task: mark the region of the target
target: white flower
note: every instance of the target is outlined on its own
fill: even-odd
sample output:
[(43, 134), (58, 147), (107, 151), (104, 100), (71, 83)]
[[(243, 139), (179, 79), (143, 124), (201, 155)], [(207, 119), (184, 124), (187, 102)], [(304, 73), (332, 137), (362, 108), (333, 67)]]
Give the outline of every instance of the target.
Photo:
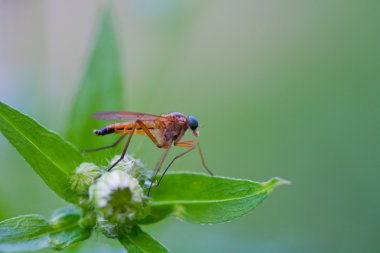
[(105, 219), (113, 222), (122, 223), (134, 220), (142, 216), (145, 203), (144, 193), (137, 179), (132, 177), (124, 171), (120, 170), (112, 170), (111, 172), (103, 174), (98, 180), (97, 183), (90, 188), (90, 199), (94, 204), (95, 208), (102, 214)]
[(80, 164), (75, 170), (74, 174), (72, 175), (70, 179), (71, 185), (71, 189), (75, 191), (79, 194), (87, 194), (89, 187), (94, 181), (96, 177), (100, 176), (101, 172), (100, 168), (94, 164), (93, 163), (89, 163), (83, 162), (85, 163)]

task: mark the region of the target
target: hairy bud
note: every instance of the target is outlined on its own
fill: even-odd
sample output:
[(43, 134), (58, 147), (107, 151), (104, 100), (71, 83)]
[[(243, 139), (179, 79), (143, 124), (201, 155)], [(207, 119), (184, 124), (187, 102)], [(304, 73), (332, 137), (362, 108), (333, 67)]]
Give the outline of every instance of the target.
[(99, 167), (92, 163), (89, 163), (85, 162), (79, 165), (75, 170), (74, 174), (72, 175), (70, 179), (71, 185), (71, 189), (78, 193), (80, 195), (86, 195), (91, 184), (93, 184), (95, 178), (101, 175), (101, 171)]

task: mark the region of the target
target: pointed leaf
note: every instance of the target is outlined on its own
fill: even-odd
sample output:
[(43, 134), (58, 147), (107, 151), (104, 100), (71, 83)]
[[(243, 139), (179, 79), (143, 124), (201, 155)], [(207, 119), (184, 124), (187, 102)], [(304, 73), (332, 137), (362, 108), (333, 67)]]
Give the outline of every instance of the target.
[(143, 231), (137, 226), (135, 226), (132, 230), (130, 234), (125, 235), (124, 237), (119, 239), (119, 240), (128, 252), (129, 253), (165, 253), (170, 252), (168, 249), (153, 238), (148, 234)]
[(50, 221), (38, 215), (26, 215), (13, 218), (0, 222), (0, 252), (34, 251), (48, 248), (60, 250), (72, 244), (72, 243), (86, 239), (91, 235), (91, 228), (82, 228), (78, 223), (81, 217), (80, 210), (72, 208), (60, 213)]
[(159, 186), (152, 189), (151, 196), (152, 200), (151, 209), (151, 214), (140, 223), (147, 223), (156, 222), (164, 218), (170, 214), (174, 214), (177, 217), (193, 223), (219, 223), (229, 221), (239, 217), (247, 213), (259, 205), (271, 192), (276, 187), (287, 182), (278, 178), (274, 178), (264, 183), (260, 183), (248, 180), (234, 179), (224, 177), (210, 176), (203, 174), (176, 172), (166, 175), (163, 181)]
[[(84, 76), (73, 104), (69, 122), (67, 136), (69, 140), (78, 146), (81, 150), (95, 148), (109, 144), (113, 141), (111, 137), (103, 138), (94, 135), (92, 131), (111, 122), (95, 120), (90, 116), (98, 111), (117, 110), (124, 110), (124, 96), (122, 68), (120, 61), (120, 53), (118, 48), (116, 32), (113, 27), (111, 12), (109, 10), (104, 13), (102, 18), (96, 43), (93, 51), (90, 57), (86, 72)], [(104, 156), (109, 157), (111, 151), (107, 150), (94, 153), (88, 153), (89, 157), (98, 158)]]
[(43, 127), (31, 118), (0, 102), (0, 130), (8, 140), (18, 151), (50, 188), (65, 200), (75, 203), (77, 198), (76, 194), (70, 188), (69, 177), (72, 172), (82, 161), (82, 157), (78, 150), (55, 133)]

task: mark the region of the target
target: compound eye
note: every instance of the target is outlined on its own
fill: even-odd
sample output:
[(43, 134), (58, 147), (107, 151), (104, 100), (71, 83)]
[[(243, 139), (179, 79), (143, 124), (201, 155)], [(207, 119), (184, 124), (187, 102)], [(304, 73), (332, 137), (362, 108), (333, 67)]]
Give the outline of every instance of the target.
[(188, 118), (189, 126), (192, 130), (196, 130), (198, 127), (198, 121), (194, 116), (190, 115)]

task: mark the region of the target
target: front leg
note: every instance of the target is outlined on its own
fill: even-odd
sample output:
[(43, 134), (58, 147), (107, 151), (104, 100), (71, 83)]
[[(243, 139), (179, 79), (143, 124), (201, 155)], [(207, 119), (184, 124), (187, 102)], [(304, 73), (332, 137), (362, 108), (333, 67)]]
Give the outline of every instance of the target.
[(157, 183), (157, 187), (159, 185), (163, 178), (166, 173), (171, 166), (174, 162), (174, 161), (188, 153), (192, 151), (195, 147), (192, 143), (193, 142), (196, 140), (189, 140), (187, 141), (186, 141), (174, 143), (175, 146), (188, 148), (188, 150), (187, 150), (173, 158), (171, 162), (168, 165), (159, 179)]

